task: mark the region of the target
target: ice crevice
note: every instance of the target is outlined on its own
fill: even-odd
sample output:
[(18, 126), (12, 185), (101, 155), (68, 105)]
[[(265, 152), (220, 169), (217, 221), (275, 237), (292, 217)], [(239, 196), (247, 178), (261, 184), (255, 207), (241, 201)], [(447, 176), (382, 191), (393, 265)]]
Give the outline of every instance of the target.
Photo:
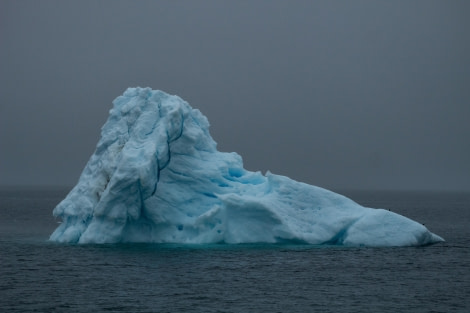
[(280, 243), (293, 242), (297, 243), (360, 246), (417, 246), (435, 243), (444, 240), (422, 225), (405, 217), (386, 210), (366, 208), (343, 196), (327, 190), (295, 181), (287, 177), (269, 173), (252, 172), (244, 169), (242, 158), (236, 153), (219, 152), (209, 132), (209, 122), (202, 113), (177, 96), (148, 88), (128, 88), (123, 95), (115, 99), (108, 119), (102, 129), (95, 153), (91, 156), (76, 185), (54, 210), (52, 214), (63, 221), (50, 237), (52, 241), (71, 243), (107, 243), (130, 242), (181, 243)]

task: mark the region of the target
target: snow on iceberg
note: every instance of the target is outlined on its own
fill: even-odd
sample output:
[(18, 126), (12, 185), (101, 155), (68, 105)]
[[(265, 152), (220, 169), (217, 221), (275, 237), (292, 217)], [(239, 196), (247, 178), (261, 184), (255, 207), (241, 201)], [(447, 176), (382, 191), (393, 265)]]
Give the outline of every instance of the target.
[(242, 158), (236, 153), (217, 152), (215, 141), (210, 137), (208, 120), (199, 110), (193, 109), (181, 98), (147, 88), (130, 88), (113, 102), (114, 106), (102, 130), (101, 137), (77, 184), (52, 213), (63, 221), (50, 237), (52, 241), (74, 243), (152, 242), (161, 243), (267, 243), (294, 242), (358, 246), (410, 246), (431, 244), (444, 240), (415, 221), (386, 210), (365, 208), (345, 197), (321, 188), (298, 182), (284, 176), (247, 171), (243, 167)]

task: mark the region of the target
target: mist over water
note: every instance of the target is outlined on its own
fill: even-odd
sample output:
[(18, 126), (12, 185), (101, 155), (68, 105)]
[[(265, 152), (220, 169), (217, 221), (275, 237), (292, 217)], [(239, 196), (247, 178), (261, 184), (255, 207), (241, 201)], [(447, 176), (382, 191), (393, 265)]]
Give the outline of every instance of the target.
[(51, 214), (52, 209), (67, 193), (68, 189), (0, 189), (0, 278), (0, 307), (7, 312), (88, 312), (92, 311), (141, 312), (298, 312), (318, 311), (325, 312), (467, 312), (470, 307), (467, 293), (470, 287), (470, 254), (468, 222), (470, 218), (470, 193), (344, 192), (347, 196), (365, 206), (386, 208), (410, 217), (434, 230), (445, 238), (446, 242), (431, 246), (415, 248), (345, 248), (302, 245), (168, 245), (146, 244), (84, 245), (65, 245), (48, 242), (48, 237), (57, 224)]
[(248, 170), (270, 171), (307, 183), (328, 188), (470, 190), (470, 147), (468, 143), (470, 107), (470, 36), (469, 1), (456, 0), (445, 4), (440, 1), (281, 1), (277, 0), (237, 1), (136, 1), (110, 0), (94, 1), (2, 0), (0, 6), (0, 184), (74, 184), (94, 149), (113, 99), (128, 87), (149, 87), (177, 94), (207, 115), (211, 123), (211, 131), (221, 151), (235, 151), (241, 155)]

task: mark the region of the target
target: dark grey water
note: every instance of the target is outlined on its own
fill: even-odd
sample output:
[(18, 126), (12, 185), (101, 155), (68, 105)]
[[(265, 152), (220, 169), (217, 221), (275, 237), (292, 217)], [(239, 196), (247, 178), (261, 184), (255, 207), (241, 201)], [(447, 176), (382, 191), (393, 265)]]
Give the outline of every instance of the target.
[(0, 312), (278, 312), (470, 312), (470, 246), (469, 242), (470, 194), (452, 193), (355, 192), (346, 194), (363, 205), (390, 209), (419, 221), (446, 239), (445, 243), (420, 248), (349, 248), (282, 245), (220, 245), (198, 246), (144, 244), (132, 245), (64, 245), (47, 242), (48, 236), (57, 225), (51, 215), (52, 208), (65, 196), (67, 191), (58, 189), (14, 189), (2, 188), (0, 192)]

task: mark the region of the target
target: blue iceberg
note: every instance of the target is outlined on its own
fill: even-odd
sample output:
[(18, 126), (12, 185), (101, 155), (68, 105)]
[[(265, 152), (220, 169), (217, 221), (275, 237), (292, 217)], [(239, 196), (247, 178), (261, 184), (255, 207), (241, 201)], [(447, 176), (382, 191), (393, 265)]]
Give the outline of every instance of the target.
[(209, 132), (209, 123), (206, 117), (179, 97), (146, 88), (129, 88), (113, 102), (114, 106), (102, 130), (101, 137), (77, 184), (52, 213), (63, 221), (50, 237), (52, 241), (71, 243), (101, 243), (140, 242), (200, 244), (211, 243), (279, 243), (288, 242), (358, 246), (412, 246), (432, 244), (443, 240), (421, 224), (387, 210), (366, 208), (339, 194), (271, 173), (250, 172), (244, 169), (242, 159), (238, 154), (219, 152)]

